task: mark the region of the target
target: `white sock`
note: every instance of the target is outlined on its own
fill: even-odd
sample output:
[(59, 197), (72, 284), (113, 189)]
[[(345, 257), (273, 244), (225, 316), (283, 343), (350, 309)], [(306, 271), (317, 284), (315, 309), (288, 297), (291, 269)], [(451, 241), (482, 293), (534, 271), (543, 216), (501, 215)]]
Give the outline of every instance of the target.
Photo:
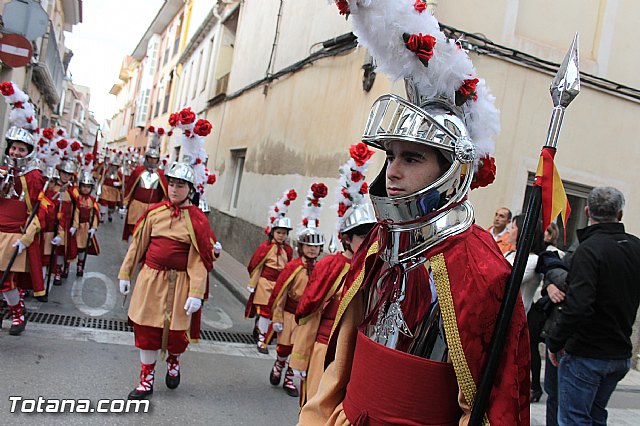
[(42, 271), (43, 281), (44, 279), (46, 283), (46, 278), (47, 266), (42, 266)]
[(156, 362), (158, 354), (158, 350), (145, 350), (141, 349), (140, 352), (140, 359), (143, 364), (152, 364)]
[(64, 262), (64, 256), (58, 255), (56, 257), (56, 264), (59, 266), (63, 266)]
[(259, 319), (258, 324), (258, 328), (260, 332), (260, 333), (265, 334), (267, 333), (270, 323), (271, 325), (271, 320), (267, 318), (261, 316)]
[(20, 301), (20, 293), (18, 289), (13, 289), (3, 293), (4, 298), (9, 306), (13, 306), (17, 305)]
[(283, 362), (285, 362), (287, 360), (288, 356), (282, 357), (278, 355), (277, 357), (278, 361)]

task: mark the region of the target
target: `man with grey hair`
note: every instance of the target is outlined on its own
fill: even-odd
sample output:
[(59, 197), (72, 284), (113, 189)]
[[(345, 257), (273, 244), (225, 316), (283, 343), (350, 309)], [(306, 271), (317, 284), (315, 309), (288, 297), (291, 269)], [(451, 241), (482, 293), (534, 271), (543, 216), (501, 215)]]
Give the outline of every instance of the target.
[(550, 360), (558, 368), (558, 424), (563, 425), (605, 425), (607, 421), (606, 405), (617, 384), (629, 372), (632, 353), (631, 334), (640, 301), (640, 239), (625, 232), (624, 226), (620, 221), (623, 215), (624, 197), (620, 191), (611, 187), (597, 187), (589, 194), (585, 211), (590, 225), (578, 231), (579, 246), (575, 252), (567, 280), (568, 285), (563, 308), (556, 326), (552, 329), (547, 340)]

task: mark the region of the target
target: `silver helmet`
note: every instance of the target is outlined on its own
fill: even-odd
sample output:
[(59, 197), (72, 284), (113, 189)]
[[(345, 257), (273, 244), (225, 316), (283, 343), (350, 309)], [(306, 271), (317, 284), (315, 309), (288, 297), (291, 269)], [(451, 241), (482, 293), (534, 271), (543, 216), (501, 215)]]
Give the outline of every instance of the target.
[(79, 184), (86, 185), (95, 185), (95, 181), (91, 173), (89, 172), (82, 172), (80, 175), (79, 180)]
[(73, 161), (69, 159), (63, 159), (56, 167), (56, 168), (60, 173), (60, 171), (68, 173), (74, 175), (77, 173), (77, 164)]
[(189, 183), (193, 186), (195, 186), (195, 179), (196, 181), (195, 172), (193, 167), (186, 163), (182, 162), (175, 162), (165, 174), (166, 178), (173, 178), (183, 180)]
[(25, 144), (28, 146), (30, 154), (34, 153), (35, 144), (35, 140), (33, 136), (30, 132), (23, 128), (16, 126), (11, 126), (5, 134), (5, 139), (8, 141), (5, 153), (8, 156), (10, 147), (13, 142), (20, 142)]
[(280, 216), (282, 217), (277, 217), (271, 225), (271, 229), (280, 228), (291, 230), (293, 229), (290, 218), (285, 216)]
[(154, 147), (150, 147), (145, 153), (145, 157), (147, 157), (159, 159), (160, 157), (160, 151), (158, 148)]
[(370, 224), (376, 224), (377, 221), (372, 208), (369, 203), (352, 205), (343, 216), (338, 232), (341, 234), (349, 231), (361, 225)]
[(317, 221), (312, 219), (308, 221), (307, 225), (298, 233), (298, 243), (313, 246), (318, 246), (323, 247), (325, 243), (325, 238), (323, 233), (319, 230), (317, 225)]

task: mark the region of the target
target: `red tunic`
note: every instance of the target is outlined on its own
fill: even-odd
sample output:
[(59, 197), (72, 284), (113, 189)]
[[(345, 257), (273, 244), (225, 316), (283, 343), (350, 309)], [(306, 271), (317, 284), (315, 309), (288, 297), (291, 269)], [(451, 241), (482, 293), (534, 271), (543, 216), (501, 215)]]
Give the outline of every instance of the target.
[[(150, 205), (158, 203), (168, 198), (168, 183), (163, 170), (157, 169), (159, 180), (157, 187), (154, 189), (147, 189), (143, 188), (138, 184), (142, 173), (146, 170), (146, 166), (137, 166), (131, 174), (126, 178), (126, 182), (124, 196), (124, 204), (128, 209), (133, 199), (147, 205), (147, 209)], [(130, 212), (127, 210), (127, 216), (124, 223), (122, 239), (127, 241), (133, 230), (133, 226), (128, 225)], [(131, 220), (134, 221), (133, 217)]]

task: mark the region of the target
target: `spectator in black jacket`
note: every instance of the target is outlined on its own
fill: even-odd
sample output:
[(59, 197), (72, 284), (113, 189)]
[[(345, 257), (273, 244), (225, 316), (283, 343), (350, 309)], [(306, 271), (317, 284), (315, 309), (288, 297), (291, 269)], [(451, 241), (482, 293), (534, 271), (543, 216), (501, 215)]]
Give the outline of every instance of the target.
[(617, 384), (630, 369), (632, 346), (630, 339), (632, 328), (640, 302), (640, 239), (625, 232), (621, 219), (624, 205), (624, 196), (619, 190), (609, 187), (593, 188), (589, 195), (585, 209), (590, 225), (578, 231), (579, 245), (574, 255), (567, 280), (568, 284), (563, 308), (556, 323), (547, 340), (550, 360), (556, 366), (560, 358), (558, 372), (558, 421), (560, 425), (605, 425), (607, 421), (606, 405)]

